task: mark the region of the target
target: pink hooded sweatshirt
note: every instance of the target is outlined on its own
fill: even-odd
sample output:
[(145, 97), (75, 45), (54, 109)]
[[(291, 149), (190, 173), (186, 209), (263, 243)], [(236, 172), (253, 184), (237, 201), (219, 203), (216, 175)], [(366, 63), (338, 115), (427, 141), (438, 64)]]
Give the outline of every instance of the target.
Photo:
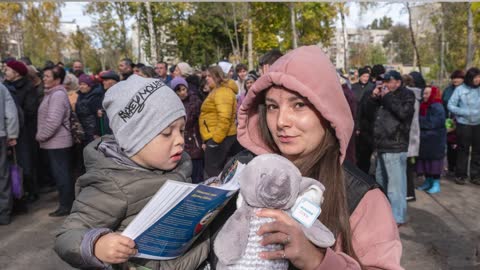
[[(269, 72), (258, 79), (249, 91), (238, 112), (238, 121), (237, 138), (243, 146), (257, 155), (273, 152), (261, 138), (259, 127), (259, 115), (257, 109), (259, 101), (256, 97), (272, 85), (279, 85), (296, 92), (309, 100), (312, 104), (331, 125), (335, 130), (336, 136), (340, 143), (341, 156), (339, 162), (343, 162), (345, 154), (353, 129), (353, 119), (334, 68), (329, 59), (318, 46), (306, 46), (293, 50), (279, 59), (270, 67)], [(391, 211), (390, 204), (382, 192), (377, 188), (366, 193), (350, 217), (353, 247), (358, 257), (365, 269), (385, 269), (398, 270), (403, 269), (400, 265), (402, 247), (397, 227)], [(360, 269), (360, 265), (354, 259), (342, 252), (341, 247), (337, 244), (331, 248), (327, 248), (323, 262), (318, 266), (317, 270), (334, 269)]]

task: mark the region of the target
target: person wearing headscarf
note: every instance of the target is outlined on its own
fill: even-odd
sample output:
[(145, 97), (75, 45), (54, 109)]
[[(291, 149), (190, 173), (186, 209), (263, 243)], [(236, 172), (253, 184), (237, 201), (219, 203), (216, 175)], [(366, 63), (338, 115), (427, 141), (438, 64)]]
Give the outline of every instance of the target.
[(423, 92), (423, 100), (420, 106), (419, 118), (420, 126), (420, 149), (416, 167), (417, 174), (425, 176), (425, 182), (417, 189), (426, 191), (431, 194), (440, 192), (440, 177), (443, 171), (443, 160), (445, 156), (446, 138), (445, 115), (445, 111), (442, 104), (441, 94), (439, 90), (436, 86), (427, 86)]

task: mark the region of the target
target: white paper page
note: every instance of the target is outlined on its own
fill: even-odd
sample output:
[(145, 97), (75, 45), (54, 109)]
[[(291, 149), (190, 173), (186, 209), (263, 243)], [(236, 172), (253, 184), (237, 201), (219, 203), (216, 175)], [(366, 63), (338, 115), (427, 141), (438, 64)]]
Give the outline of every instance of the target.
[(121, 234), (124, 235), (134, 240), (138, 236), (153, 224), (163, 215), (174, 207), (180, 201), (184, 199), (197, 185), (193, 184), (180, 182), (171, 180), (167, 180), (167, 181), (152, 198)]

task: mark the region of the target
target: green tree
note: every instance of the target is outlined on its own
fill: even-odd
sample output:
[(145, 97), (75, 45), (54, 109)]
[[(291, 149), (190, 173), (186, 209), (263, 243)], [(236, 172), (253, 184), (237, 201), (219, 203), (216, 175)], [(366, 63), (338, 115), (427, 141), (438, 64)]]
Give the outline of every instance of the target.
[(92, 38), (87, 30), (81, 29), (77, 26), (77, 30), (69, 35), (68, 40), (67, 46), (74, 51), (74, 55), (73, 59), (69, 59), (70, 61), (76, 59), (80, 59), (85, 65), (86, 69), (94, 72), (98, 72), (106, 68), (102, 67), (98, 51), (93, 47), (93, 43)]
[(395, 62), (400, 63), (406, 65), (413, 65), (413, 46), (410, 39), (410, 32), (407, 26), (398, 24), (389, 29), (389, 33), (385, 36), (383, 42), (383, 46), (387, 52), (388, 55), (394, 56), (392, 60)]
[(25, 9), (22, 26), (23, 26), (23, 35), (24, 55), (29, 56), (35, 66), (42, 66), (46, 60), (57, 61), (63, 60), (63, 56), (61, 52), (64, 45), (65, 38), (58, 30), (60, 27), (60, 17), (61, 19), (60, 8), (64, 5), (59, 2), (27, 2), (24, 7)]
[(366, 27), (369, 29), (378, 29), (387, 30), (391, 27), (393, 26), (393, 22), (392, 18), (385, 16), (381, 17), (383, 18), (377, 19), (377, 18), (373, 20), (371, 24)]
[(359, 67), (367, 65), (370, 65), (378, 63), (387, 63), (387, 58), (385, 50), (381, 45), (375, 45), (367, 43), (361, 44), (353, 44), (350, 48), (350, 63), (352, 67)]
[(89, 31), (95, 38), (98, 42), (97, 47), (102, 48), (101, 59), (102, 63), (107, 66), (116, 66), (120, 58), (127, 57), (132, 57), (131, 48), (131, 42), (127, 37), (127, 30), (126, 23), (132, 16), (132, 9), (128, 2), (90, 2), (85, 9), (83, 13), (92, 17), (93, 24)]
[[(0, 3), (0, 57), (10, 56), (8, 54), (13, 53), (8, 51), (8, 45), (11, 39), (17, 39), (11, 36), (16, 32), (21, 33), (21, 18), (24, 12), (24, 8), (21, 3), (11, 3)], [(22, 42), (19, 39), (18, 42)]]

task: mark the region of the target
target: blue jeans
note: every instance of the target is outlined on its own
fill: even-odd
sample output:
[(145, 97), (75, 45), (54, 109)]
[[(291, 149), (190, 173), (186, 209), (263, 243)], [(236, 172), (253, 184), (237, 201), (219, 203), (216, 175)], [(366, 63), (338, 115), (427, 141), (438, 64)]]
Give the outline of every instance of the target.
[(392, 209), (393, 215), (397, 223), (401, 224), (406, 222), (407, 204), (406, 200), (407, 190), (407, 178), (406, 174), (407, 160), (407, 152), (403, 152), (399, 153), (378, 153), (377, 157), (376, 180), (384, 189), (390, 201)]

